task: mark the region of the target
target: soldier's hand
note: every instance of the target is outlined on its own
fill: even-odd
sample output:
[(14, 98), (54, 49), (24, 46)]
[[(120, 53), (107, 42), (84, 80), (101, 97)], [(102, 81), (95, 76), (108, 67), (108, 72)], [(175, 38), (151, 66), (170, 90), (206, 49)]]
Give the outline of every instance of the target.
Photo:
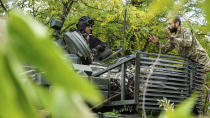
[(171, 38), (171, 34), (168, 28), (166, 30), (165, 28), (165, 33), (168, 38), (170, 39)]
[(96, 56), (96, 54), (92, 53), (89, 55), (92, 57)]
[(210, 72), (210, 68), (206, 68), (204, 71), (204, 73)]
[(87, 42), (90, 38), (90, 35), (87, 35), (86, 38)]
[(158, 41), (158, 37), (157, 37), (152, 34), (151, 35), (150, 33), (149, 38), (153, 43), (157, 43)]

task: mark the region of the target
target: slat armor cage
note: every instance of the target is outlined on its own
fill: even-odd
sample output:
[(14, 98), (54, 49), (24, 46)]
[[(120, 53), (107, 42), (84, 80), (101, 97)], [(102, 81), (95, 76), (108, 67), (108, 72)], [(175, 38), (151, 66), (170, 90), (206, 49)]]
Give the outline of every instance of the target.
[[(102, 90), (103, 93), (106, 93), (105, 98), (110, 100), (103, 105), (107, 107), (112, 106), (131, 105), (135, 105), (136, 110), (142, 110), (143, 99), (143, 95), (145, 95), (145, 105), (144, 103), (145, 110), (161, 110), (158, 103), (158, 99), (163, 99), (163, 97), (167, 98), (170, 102), (175, 104), (175, 106), (189, 97), (195, 90), (201, 92), (202, 92), (202, 86), (205, 80), (201, 77), (203, 73), (203, 69), (202, 65), (184, 58), (176, 56), (170, 56), (166, 55), (149, 53), (142, 52), (138, 52), (134, 55), (132, 55), (120, 61), (97, 73), (93, 74), (93, 78), (99, 80), (107, 80), (108, 85), (106, 90)], [(135, 67), (133, 82), (132, 88), (133, 94), (131, 98), (126, 98), (127, 93), (126, 82), (129, 81), (126, 77), (128, 76), (128, 71), (131, 71), (130, 66), (132, 63)], [(113, 72), (114, 75), (119, 74), (120, 79), (119, 84), (120, 82), (120, 91), (112, 91), (110, 82), (113, 78)], [(200, 95), (197, 101), (196, 107), (199, 113), (202, 113), (202, 107), (203, 109), (202, 100), (203, 96)], [(118, 99), (108, 99), (118, 94), (119, 95)], [(108, 75), (104, 78), (103, 74), (107, 74)], [(144, 94), (145, 87), (147, 92)], [(117, 68), (119, 72), (115, 72)], [(147, 81), (147, 88), (145, 86)], [(101, 85), (100, 84), (99, 89)]]

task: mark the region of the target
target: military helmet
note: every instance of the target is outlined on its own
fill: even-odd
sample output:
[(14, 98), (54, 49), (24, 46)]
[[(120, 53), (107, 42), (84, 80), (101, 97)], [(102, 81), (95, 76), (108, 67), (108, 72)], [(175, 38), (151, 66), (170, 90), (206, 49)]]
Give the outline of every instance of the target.
[(84, 32), (86, 26), (93, 26), (94, 24), (94, 20), (92, 19), (88, 16), (82, 16), (79, 20), (76, 26), (77, 26), (77, 31)]

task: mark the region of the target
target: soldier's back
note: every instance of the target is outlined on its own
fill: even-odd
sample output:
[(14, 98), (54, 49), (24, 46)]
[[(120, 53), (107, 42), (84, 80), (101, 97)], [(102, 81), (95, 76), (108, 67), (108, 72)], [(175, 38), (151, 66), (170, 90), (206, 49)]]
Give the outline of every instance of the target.
[(181, 28), (181, 31), (177, 32), (177, 33), (174, 37), (174, 41), (175, 47), (177, 50), (180, 56), (189, 58), (190, 59), (194, 61), (204, 65), (210, 67), (210, 60), (208, 55), (204, 48), (203, 48), (199, 42), (194, 35), (192, 31), (188, 28)]

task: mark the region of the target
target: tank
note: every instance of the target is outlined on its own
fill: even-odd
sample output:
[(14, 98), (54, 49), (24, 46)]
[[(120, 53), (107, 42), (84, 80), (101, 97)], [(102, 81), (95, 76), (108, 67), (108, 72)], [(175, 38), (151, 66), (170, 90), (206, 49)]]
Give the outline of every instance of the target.
[[(134, 110), (141, 111), (144, 105), (146, 111), (153, 110), (161, 110), (158, 103), (158, 99), (166, 98), (176, 105), (188, 98), (192, 93), (195, 90), (202, 92), (202, 85), (205, 81), (201, 77), (203, 73), (203, 66), (195, 62), (193, 62), (188, 59), (176, 56), (171, 56), (158, 54), (148, 53), (137, 51), (136, 54), (130, 55), (125, 57), (121, 57), (112, 64), (108, 66), (100, 61), (95, 62), (93, 57), (89, 56), (91, 52), (83, 37), (75, 31), (72, 32), (68, 31), (62, 36), (57, 36), (58, 40), (56, 41), (63, 41), (68, 48), (67, 51), (72, 50), (66, 54), (66, 58), (72, 61), (75, 71), (87, 77), (91, 81), (95, 82), (98, 87), (106, 100), (101, 108), (98, 108), (93, 111), (104, 113), (107, 109), (120, 108), (126, 106), (132, 106)], [(41, 85), (45, 85), (50, 86), (50, 83), (47, 83), (42, 77), (41, 72), (37, 73), (29, 68), (29, 74), (33, 73), (33, 78)], [(200, 96), (197, 102), (196, 107), (197, 112), (201, 115), (203, 106), (201, 103), (201, 98), (204, 96)], [(104, 56), (102, 52), (102, 60), (108, 57), (112, 57), (113, 53), (104, 52)], [(57, 21), (52, 23), (56, 29), (60, 29), (58, 27), (60, 23)], [(103, 118), (107, 117), (100, 113), (99, 117)]]

